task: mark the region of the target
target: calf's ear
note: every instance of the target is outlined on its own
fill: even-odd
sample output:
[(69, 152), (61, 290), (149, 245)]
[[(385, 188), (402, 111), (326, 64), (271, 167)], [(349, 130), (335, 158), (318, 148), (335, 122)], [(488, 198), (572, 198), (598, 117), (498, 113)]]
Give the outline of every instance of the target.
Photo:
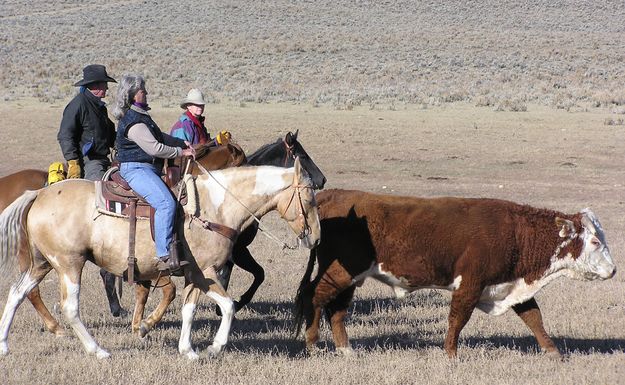
[(556, 225), (560, 228), (559, 235), (561, 237), (567, 237), (572, 235), (576, 233), (575, 229), (574, 224), (572, 221), (558, 217), (556, 217), (555, 220)]

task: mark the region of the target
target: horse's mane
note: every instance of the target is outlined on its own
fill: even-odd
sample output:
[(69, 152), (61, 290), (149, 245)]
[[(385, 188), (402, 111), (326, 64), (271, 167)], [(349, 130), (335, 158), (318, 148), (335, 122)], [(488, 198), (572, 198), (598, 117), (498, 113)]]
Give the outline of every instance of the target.
[(282, 142), (282, 141), (281, 137), (274, 142), (266, 144), (262, 146), (252, 154), (251, 155), (247, 157), (248, 161), (249, 162), (253, 162), (253, 160), (269, 151), (271, 147), (277, 144)]

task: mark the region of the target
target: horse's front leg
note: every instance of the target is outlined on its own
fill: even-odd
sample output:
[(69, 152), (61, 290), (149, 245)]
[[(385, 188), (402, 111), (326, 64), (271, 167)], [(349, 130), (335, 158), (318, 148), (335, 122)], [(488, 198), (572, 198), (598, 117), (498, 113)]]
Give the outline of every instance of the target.
[(207, 349), (210, 356), (217, 356), (221, 351), (224, 345), (227, 343), (235, 310), (233, 301), (229, 296), (219, 281), (215, 271), (212, 267), (204, 272), (205, 277), (211, 282), (208, 287), (207, 295), (215, 301), (221, 310), (222, 316), (221, 322), (217, 332), (214, 338), (212, 346)]
[(233, 251), (233, 261), (235, 265), (252, 274), (254, 278), (252, 283), (245, 293), (241, 295), (240, 300), (235, 302), (235, 311), (239, 310), (249, 303), (252, 299), (259, 287), (263, 282), (265, 278), (265, 273), (263, 267), (257, 263), (249, 251), (247, 247), (236, 247)]
[[(162, 298), (158, 305), (148, 317), (141, 322), (139, 333), (141, 337), (145, 337), (149, 331), (151, 331), (154, 327), (162, 318), (168, 307), (175, 298), (176, 294), (176, 286), (169, 276), (165, 276), (156, 281), (155, 280), (155, 285), (161, 288), (162, 292)], [(147, 294), (143, 302), (147, 301)]]
[(95, 354), (99, 358), (107, 358), (111, 355), (101, 348), (89, 333), (80, 318), (79, 308), (80, 300), (79, 301), (80, 292), (81, 276), (84, 265), (84, 260), (82, 263), (69, 267), (66, 271), (62, 271), (62, 269), (58, 268), (61, 297), (61, 305), (64, 314), (68, 322), (82, 343), (86, 351), (91, 354)]
[(194, 360), (199, 358), (199, 357), (192, 347), (191, 338), (191, 329), (197, 303), (199, 298), (200, 290), (188, 282), (184, 289), (183, 297), (184, 301), (181, 314), (182, 318), (181, 332), (178, 349), (180, 354), (186, 355), (190, 359)]

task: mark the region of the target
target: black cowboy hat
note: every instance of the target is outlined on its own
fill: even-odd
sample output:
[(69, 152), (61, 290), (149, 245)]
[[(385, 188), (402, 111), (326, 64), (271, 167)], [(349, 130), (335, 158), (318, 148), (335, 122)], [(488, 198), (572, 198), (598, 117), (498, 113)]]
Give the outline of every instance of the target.
[(83, 79), (74, 84), (74, 86), (82, 86), (98, 82), (116, 82), (116, 80), (108, 76), (105, 65), (93, 64), (84, 66), (83, 73)]

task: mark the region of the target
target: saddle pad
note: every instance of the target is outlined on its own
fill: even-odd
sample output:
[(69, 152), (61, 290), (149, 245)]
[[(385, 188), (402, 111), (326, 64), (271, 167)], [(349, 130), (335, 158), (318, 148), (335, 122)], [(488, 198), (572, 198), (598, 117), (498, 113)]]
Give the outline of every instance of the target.
[[(115, 182), (103, 181), (95, 181), (95, 202), (97, 211), (105, 215), (124, 218), (128, 218), (128, 208), (129, 206), (127, 197), (119, 197), (119, 199), (115, 199), (110, 193), (105, 193), (104, 190), (108, 190), (108, 184)], [(137, 204), (137, 211), (136, 213), (137, 219), (149, 220), (150, 216), (150, 206), (139, 197)]]

